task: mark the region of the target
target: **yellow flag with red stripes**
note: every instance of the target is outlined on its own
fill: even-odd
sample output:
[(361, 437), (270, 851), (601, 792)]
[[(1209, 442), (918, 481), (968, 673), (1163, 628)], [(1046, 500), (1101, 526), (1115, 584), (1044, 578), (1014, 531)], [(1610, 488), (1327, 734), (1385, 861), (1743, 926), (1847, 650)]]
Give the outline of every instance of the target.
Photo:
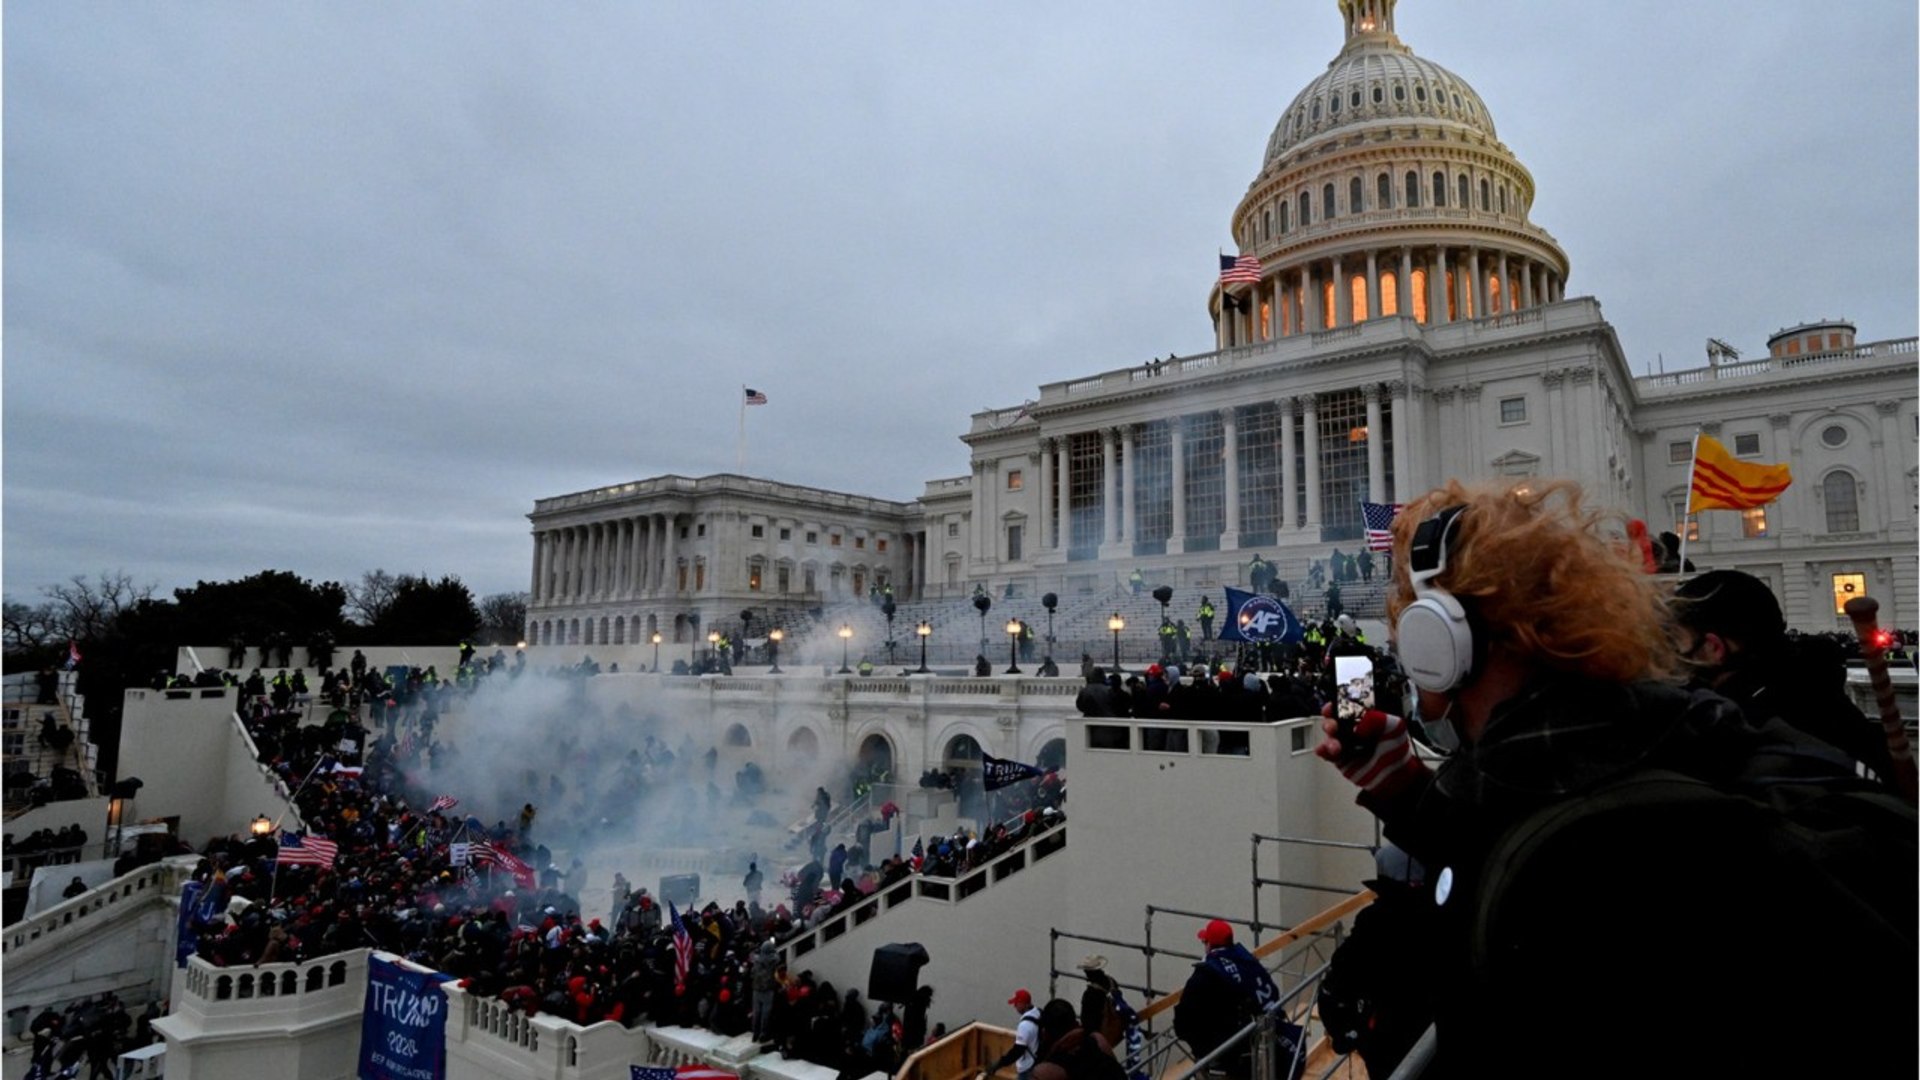
[(1762, 506), (1776, 500), (1793, 481), (1788, 464), (1769, 464), (1739, 461), (1723, 444), (1711, 437), (1703, 434), (1696, 437), (1688, 513), (1714, 509), (1740, 510)]

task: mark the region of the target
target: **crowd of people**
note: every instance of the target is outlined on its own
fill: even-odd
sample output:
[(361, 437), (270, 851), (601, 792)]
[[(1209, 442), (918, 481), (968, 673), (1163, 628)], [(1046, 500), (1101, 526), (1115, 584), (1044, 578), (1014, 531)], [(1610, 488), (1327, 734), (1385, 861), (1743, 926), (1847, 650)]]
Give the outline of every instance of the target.
[(136, 1019), (114, 993), (78, 998), (61, 1011), (46, 1007), (27, 1022), (32, 1042), (26, 1080), (53, 1080), (57, 1077), (77, 1080), (84, 1065), (86, 1080), (116, 1078), (116, 1063), (120, 1054), (153, 1044), (157, 1039), (151, 1022), (164, 1014), (164, 1002), (153, 999)]

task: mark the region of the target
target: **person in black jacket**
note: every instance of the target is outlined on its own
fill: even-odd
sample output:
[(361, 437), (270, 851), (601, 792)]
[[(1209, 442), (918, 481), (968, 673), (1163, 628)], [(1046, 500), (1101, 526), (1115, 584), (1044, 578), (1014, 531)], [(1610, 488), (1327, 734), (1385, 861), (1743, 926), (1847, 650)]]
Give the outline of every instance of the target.
[[(1205, 925), (1197, 935), (1207, 950), (1205, 958), (1195, 965), (1174, 1010), (1174, 1031), (1191, 1051), (1196, 1063), (1223, 1046), (1280, 997), (1275, 984), (1258, 958), (1235, 942), (1230, 925), (1216, 918)], [(1213, 1068), (1225, 1070), (1230, 1077), (1249, 1076), (1251, 1039), (1213, 1062)]]

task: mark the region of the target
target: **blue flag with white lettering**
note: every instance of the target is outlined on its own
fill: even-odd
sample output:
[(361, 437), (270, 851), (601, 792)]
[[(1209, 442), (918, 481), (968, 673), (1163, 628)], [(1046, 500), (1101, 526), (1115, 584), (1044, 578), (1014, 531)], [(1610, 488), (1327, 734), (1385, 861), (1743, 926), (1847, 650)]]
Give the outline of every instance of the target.
[(363, 1018), (358, 1077), (362, 1080), (445, 1080), (445, 1029), (448, 1001), (439, 984), (449, 976), (436, 972), (418, 972), (370, 955)]
[(1298, 618), (1284, 602), (1271, 596), (1225, 587), (1227, 606), (1225, 623), (1219, 635), (1221, 640), (1260, 644), (1279, 644), (1301, 641), (1304, 630)]

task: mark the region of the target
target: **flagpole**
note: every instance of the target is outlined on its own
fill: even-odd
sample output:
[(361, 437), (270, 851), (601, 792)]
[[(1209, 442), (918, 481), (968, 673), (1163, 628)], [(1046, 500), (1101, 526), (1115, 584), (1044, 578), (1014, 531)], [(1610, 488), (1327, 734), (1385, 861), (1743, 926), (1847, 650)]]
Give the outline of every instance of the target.
[(739, 412), (737, 454), (736, 472), (745, 475), (745, 433), (744, 422), (746, 402), (747, 387), (742, 383), (738, 402)]
[(1686, 510), (1681, 521), (1678, 561), (1675, 572), (1677, 577), (1685, 575), (1687, 545), (1693, 515), (1692, 504), (1693, 492), (1698, 453), (1699, 430), (1697, 429), (1692, 441), (1692, 451), (1688, 477)]

